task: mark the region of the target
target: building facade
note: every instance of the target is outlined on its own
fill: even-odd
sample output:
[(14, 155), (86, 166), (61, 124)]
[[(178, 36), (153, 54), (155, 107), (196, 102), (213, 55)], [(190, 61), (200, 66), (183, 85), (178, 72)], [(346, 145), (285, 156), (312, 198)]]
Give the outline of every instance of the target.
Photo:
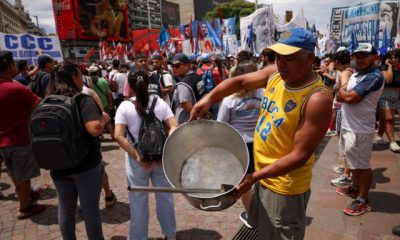
[(15, 0), (15, 4), (14, 6), (6, 0), (0, 0), (0, 32), (14, 34), (28, 33), (36, 35), (45, 35), (44, 29), (39, 29), (33, 22), (28, 12), (26, 12), (23, 5), (21, 0)]
[(128, 5), (128, 12), (130, 27), (131, 30), (142, 29), (161, 28), (162, 22), (161, 7), (161, 0), (134, 0), (132, 1), (127, 1)]
[(195, 9), (193, 0), (169, 0), (167, 1), (179, 4), (180, 10), (180, 20), (181, 24), (187, 24), (190, 22), (190, 18), (195, 19), (195, 14), (194, 9)]

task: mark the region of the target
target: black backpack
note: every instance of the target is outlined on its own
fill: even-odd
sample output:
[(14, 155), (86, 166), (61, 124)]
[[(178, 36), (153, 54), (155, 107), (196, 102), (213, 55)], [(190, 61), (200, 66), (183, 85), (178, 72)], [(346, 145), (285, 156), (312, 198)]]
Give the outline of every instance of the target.
[(46, 73), (42, 72), (38, 72), (40, 73), (37, 73), (33, 80), (31, 82), (28, 87), (38, 96), (41, 98), (44, 98), (45, 94), (45, 90), (43, 84), (43, 77), (44, 77)]
[[(136, 142), (134, 137), (130, 132), (128, 128), (127, 129), (128, 134), (132, 141), (141, 159), (142, 160), (148, 162), (154, 161), (161, 160), (164, 146), (168, 135), (167, 134), (163, 123), (155, 116), (154, 111), (158, 97), (154, 97), (149, 113), (144, 113), (145, 115), (143, 116), (142, 121), (139, 132), (138, 141)], [(134, 105), (135, 105), (135, 101), (131, 101)]]
[(29, 124), (29, 129), (32, 145), (33, 154), (39, 167), (48, 170), (61, 170), (71, 168), (80, 164), (88, 151), (82, 140), (82, 136), (84, 132), (78, 104), (80, 99), (86, 96), (80, 93), (72, 97), (57, 95), (51, 95), (45, 98), (33, 112)]

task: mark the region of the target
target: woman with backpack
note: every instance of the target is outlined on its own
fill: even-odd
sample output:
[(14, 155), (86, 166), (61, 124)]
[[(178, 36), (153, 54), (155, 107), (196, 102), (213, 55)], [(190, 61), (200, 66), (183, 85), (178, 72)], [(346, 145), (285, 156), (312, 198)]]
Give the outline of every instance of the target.
[[(149, 179), (155, 187), (170, 187), (162, 168), (161, 159), (153, 159), (156, 161), (149, 161), (140, 157), (146, 155), (141, 144), (141, 140), (139, 132), (144, 128), (140, 126), (145, 116), (150, 112), (154, 113), (155, 117), (165, 125), (170, 133), (179, 126), (170, 108), (164, 101), (155, 94), (149, 95), (148, 91), (149, 77), (146, 71), (139, 70), (135, 72), (130, 72), (128, 76), (128, 83), (134, 96), (130, 100), (122, 102), (117, 111), (115, 119), (115, 134), (116, 140), (119, 144), (126, 152), (126, 171), (129, 186), (149, 186)], [(148, 204), (148, 193), (130, 192), (129, 194), (131, 218), (129, 240), (143, 240), (148, 239), (149, 209)], [(157, 216), (163, 233), (167, 239), (175, 239), (176, 227), (173, 199), (172, 193), (156, 193), (156, 204)], [(126, 138), (126, 132), (130, 134)]]
[[(110, 118), (108, 114), (100, 111), (93, 99), (85, 94), (76, 99), (78, 104), (79, 114), (83, 127), (82, 134), (77, 142), (81, 143), (81, 148), (80, 152), (85, 151), (87, 152), (78, 165), (64, 170), (52, 170), (50, 173), (56, 188), (59, 202), (58, 219), (63, 239), (76, 239), (75, 228), (75, 218), (78, 196), (80, 201), (80, 206), (82, 210), (86, 228), (88, 239), (104, 239), (102, 229), (101, 216), (99, 206), (102, 183), (102, 168), (99, 136), (101, 135), (105, 125), (109, 122)], [(60, 95), (72, 97), (80, 93), (83, 87), (82, 75), (77, 65), (67, 61), (61, 64), (55, 69), (54, 76), (50, 84), (48, 91), (48, 95)]]

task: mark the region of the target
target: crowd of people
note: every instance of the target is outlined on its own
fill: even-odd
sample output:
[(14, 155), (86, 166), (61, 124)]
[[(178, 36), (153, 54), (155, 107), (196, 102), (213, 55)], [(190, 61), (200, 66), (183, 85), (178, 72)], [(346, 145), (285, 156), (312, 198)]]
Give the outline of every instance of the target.
[[(101, 152), (101, 140), (105, 139), (103, 132), (109, 133), (112, 141), (116, 141), (125, 152), (126, 177), (130, 186), (149, 186), (149, 179), (154, 187), (170, 186), (162, 169), (161, 159), (151, 162), (142, 159), (135, 144), (139, 137), (142, 120), (150, 110), (164, 123), (169, 135), (181, 124), (200, 118), (209, 118), (228, 123), (242, 134), (249, 150), (250, 166), (244, 179), (237, 187), (234, 197), (243, 201), (244, 210), (239, 217), (248, 228), (258, 228), (259, 239), (303, 239), (306, 225), (306, 208), (309, 200), (315, 149), (325, 136), (339, 136), (339, 151), (344, 164), (333, 169), (342, 175), (331, 181), (339, 195), (353, 197), (354, 201), (343, 210), (346, 215), (355, 216), (367, 213), (372, 207), (367, 199), (372, 180), (371, 159), (373, 143), (384, 144), (384, 132), (389, 140), (390, 151), (400, 152), (394, 133), (394, 117), (399, 106), (400, 80), (400, 49), (379, 51), (369, 44), (361, 44), (352, 52), (343, 47), (321, 59), (314, 56), (316, 42), (312, 33), (304, 29), (292, 28), (277, 43), (266, 47), (258, 58), (245, 49), (230, 59), (214, 53), (190, 56), (180, 53), (167, 57), (163, 51), (149, 56), (137, 54), (133, 62), (121, 62), (116, 59), (109, 62), (99, 62), (86, 65), (69, 62), (57, 63), (50, 57), (39, 52), (38, 65), (30, 68), (25, 61), (14, 61), (11, 52), (0, 51), (0, 113), (8, 118), (0, 118), (0, 157), (14, 183), (20, 204), (17, 214), (17, 219), (24, 219), (45, 211), (46, 206), (35, 203), (36, 197), (29, 182), (40, 175), (32, 150), (28, 129), (30, 114), (47, 95), (74, 96), (81, 92), (85, 95), (78, 102), (84, 133), (81, 140), (87, 143), (87, 153), (79, 165), (72, 168), (51, 171), (51, 176), (57, 191), (59, 206), (58, 218), (63, 239), (75, 239), (75, 215), (78, 197), (89, 239), (103, 239), (100, 209), (101, 188), (105, 191), (106, 207), (113, 207), (117, 200), (110, 187)], [(148, 193), (129, 192), (130, 210), (131, 217), (129, 239), (147, 239), (149, 218)], [(156, 193), (157, 216), (166, 239), (176, 239), (176, 226), (173, 197), (171, 193)], [(400, 225), (392, 229), (395, 234), (400, 235)]]

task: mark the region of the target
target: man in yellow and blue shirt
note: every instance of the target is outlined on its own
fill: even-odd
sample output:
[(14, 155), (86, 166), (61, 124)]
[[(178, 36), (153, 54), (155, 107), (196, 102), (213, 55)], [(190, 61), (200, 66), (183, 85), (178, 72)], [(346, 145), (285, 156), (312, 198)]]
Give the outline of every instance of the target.
[(223, 82), (193, 107), (191, 114), (191, 119), (204, 116), (213, 101), (224, 97), (242, 89), (253, 89), (265, 87), (265, 93), (262, 101), (260, 114), (254, 135), (254, 148), (255, 172), (247, 175), (241, 183), (236, 188), (238, 198), (255, 184), (255, 188), (249, 214), (252, 225), (258, 228), (259, 239), (303, 239), (305, 231), (305, 212), (310, 194), (310, 186), (314, 161), (314, 151), (327, 131), (331, 115), (332, 93), (325, 87), (320, 78), (312, 69), (314, 58), (315, 41), (312, 33), (303, 29), (294, 28), (282, 34), (277, 44), (272, 45), (268, 48), (276, 53), (276, 64), (267, 67), (257, 72), (239, 76)]

